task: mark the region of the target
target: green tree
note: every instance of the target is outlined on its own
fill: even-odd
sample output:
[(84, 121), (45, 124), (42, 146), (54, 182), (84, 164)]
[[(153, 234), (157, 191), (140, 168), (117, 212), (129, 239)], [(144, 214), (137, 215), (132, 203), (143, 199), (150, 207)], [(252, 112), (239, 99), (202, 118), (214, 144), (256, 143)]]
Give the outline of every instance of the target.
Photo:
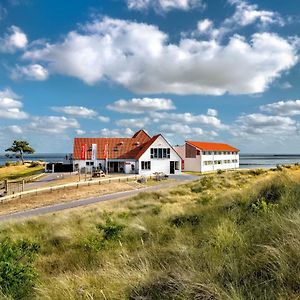
[(21, 141), (23, 140), (17, 141), (19, 140), (14, 140), (13, 145), (4, 151), (9, 152), (17, 153), (19, 156), (22, 162), (23, 165), (24, 163), (24, 153), (31, 154), (35, 152), (35, 150), (31, 147), (27, 141)]

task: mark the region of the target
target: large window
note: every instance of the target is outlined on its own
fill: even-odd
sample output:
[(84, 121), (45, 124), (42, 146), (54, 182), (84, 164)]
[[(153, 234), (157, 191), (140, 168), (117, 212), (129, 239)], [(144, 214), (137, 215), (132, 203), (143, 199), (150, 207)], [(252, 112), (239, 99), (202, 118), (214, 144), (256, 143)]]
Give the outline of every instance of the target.
[(175, 170), (179, 170), (180, 168), (179, 161), (175, 161)]
[(149, 161), (142, 161), (141, 164), (141, 169), (144, 170), (151, 170), (151, 162)]
[(161, 159), (166, 158), (170, 158), (170, 148), (151, 148), (150, 151), (151, 158), (157, 158)]

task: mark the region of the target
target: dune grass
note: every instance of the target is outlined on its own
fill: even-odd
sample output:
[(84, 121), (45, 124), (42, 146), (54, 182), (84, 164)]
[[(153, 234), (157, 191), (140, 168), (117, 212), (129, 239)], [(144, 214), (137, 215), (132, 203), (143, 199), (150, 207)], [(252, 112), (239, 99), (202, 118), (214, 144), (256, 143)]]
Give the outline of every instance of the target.
[(11, 166), (5, 166), (0, 168), (0, 181), (1, 181), (6, 179), (11, 180), (28, 177), (34, 175), (38, 173), (44, 169), (44, 166), (40, 165), (36, 166), (24, 165), (13, 165)]
[(199, 180), (165, 192), (143, 193), (126, 201), (103, 204), (21, 222), (2, 224), (0, 231), (0, 238), (12, 237), (15, 241), (26, 239), (39, 245), (39, 252), (33, 265), (38, 275), (33, 288), (28, 298), (33, 299), (243, 299), (299, 299), (300, 257), (300, 192), (299, 169), (291, 169), (257, 172), (238, 172), (210, 175)]

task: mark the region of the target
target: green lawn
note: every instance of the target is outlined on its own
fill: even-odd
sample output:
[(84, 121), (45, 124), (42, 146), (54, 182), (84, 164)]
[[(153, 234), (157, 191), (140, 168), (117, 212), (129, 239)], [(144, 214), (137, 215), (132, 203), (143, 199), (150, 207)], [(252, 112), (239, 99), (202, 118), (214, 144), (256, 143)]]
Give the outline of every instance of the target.
[[(8, 277), (1, 270), (5, 264), (0, 264), (0, 281), (8, 287), (3, 293), (8, 297), (17, 293), (29, 277), (31, 281), (26, 291), (30, 299), (209, 299), (246, 299), (299, 299), (300, 255), (300, 168), (294, 167), (289, 169), (257, 172), (233, 172), (206, 176), (196, 181), (165, 192), (143, 193), (128, 200), (106, 203), (29, 220), (2, 225), (0, 229), (0, 240), (10, 236), (13, 240), (6, 248), (16, 248), (16, 242), (26, 241), (27, 252), (22, 256), (28, 272), (18, 281), (20, 276)], [(19, 266), (21, 260), (11, 258), (10, 266)], [(34, 250), (39, 249), (34, 261), (32, 257)], [(4, 262), (7, 256), (1, 256)], [(10, 280), (15, 284), (10, 286)]]

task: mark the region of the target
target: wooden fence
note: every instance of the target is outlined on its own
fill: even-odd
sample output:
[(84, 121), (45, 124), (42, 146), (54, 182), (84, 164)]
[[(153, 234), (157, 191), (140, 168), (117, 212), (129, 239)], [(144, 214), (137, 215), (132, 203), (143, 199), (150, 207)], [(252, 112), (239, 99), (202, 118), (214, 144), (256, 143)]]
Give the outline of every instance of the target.
[(151, 179), (151, 176), (143, 176), (134, 175), (130, 176), (127, 176), (108, 178), (87, 181), (81, 182), (77, 182), (60, 185), (53, 186), (41, 188), (33, 189), (16, 193), (2, 197), (0, 199), (0, 203), (1, 203), (12, 200), (16, 198), (22, 198), (22, 196), (33, 195), (38, 195), (39, 193), (56, 191), (68, 188), (78, 188), (81, 186), (100, 185), (104, 183), (119, 182), (123, 181), (124, 182), (126, 181), (137, 180), (138, 178), (147, 177)]

